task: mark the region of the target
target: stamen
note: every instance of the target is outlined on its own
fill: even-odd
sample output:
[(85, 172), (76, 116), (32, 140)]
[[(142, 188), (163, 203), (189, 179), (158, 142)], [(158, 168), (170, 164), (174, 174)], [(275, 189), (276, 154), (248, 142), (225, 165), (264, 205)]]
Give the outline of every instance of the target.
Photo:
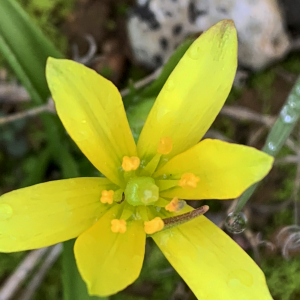
[(114, 191), (112, 190), (106, 191), (108, 190), (103, 190), (102, 193), (100, 200), (101, 203), (106, 204), (104, 203), (112, 204), (113, 202)]
[(169, 154), (172, 150), (173, 146), (172, 142), (172, 138), (170, 137), (164, 137), (162, 138), (161, 138), (158, 145), (157, 152), (161, 154)]
[(196, 176), (192, 173), (186, 173), (182, 175), (180, 180), (179, 181), (178, 185), (185, 189), (194, 188), (198, 187), (197, 186), (197, 182), (201, 179), (200, 178)]
[(150, 221), (145, 221), (144, 224), (144, 230), (146, 234), (153, 234), (157, 232), (162, 230), (164, 228), (164, 224), (163, 220), (159, 217), (157, 217)]
[(134, 156), (132, 157), (124, 156), (123, 159), (122, 166), (123, 170), (129, 172), (127, 171), (132, 171), (137, 170), (140, 164), (140, 160), (139, 158)]
[(174, 197), (171, 202), (167, 205), (165, 207), (166, 210), (172, 212), (178, 212), (183, 209), (186, 204), (187, 203), (183, 200), (179, 200), (178, 197)]
[(113, 219), (112, 221), (111, 219), (111, 231), (115, 233), (125, 233), (127, 229), (126, 226), (126, 221), (124, 220)]

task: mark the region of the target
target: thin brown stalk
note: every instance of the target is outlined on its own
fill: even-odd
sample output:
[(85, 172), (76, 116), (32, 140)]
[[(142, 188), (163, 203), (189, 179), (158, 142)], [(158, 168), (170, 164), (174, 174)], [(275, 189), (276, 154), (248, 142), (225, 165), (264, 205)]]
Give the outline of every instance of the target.
[(10, 277), (5, 281), (0, 289), (0, 300), (7, 300), (12, 299), (12, 298), (19, 289), (23, 283), (33, 270), (37, 264), (48, 250), (48, 248), (41, 248), (43, 249), (34, 250), (30, 252), (20, 264)]

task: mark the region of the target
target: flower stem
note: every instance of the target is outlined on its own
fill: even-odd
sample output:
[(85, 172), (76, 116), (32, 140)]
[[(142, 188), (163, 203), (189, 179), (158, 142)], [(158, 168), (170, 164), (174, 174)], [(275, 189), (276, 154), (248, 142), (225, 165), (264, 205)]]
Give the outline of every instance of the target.
[[(262, 149), (264, 152), (274, 156), (278, 153), (286, 142), (291, 133), (300, 117), (300, 77), (299, 77), (291, 91), (285, 103), (282, 108), (276, 121), (268, 135), (265, 143)], [(256, 189), (259, 184), (260, 183), (256, 183), (246, 190), (241, 196), (235, 208), (235, 214), (241, 211)]]

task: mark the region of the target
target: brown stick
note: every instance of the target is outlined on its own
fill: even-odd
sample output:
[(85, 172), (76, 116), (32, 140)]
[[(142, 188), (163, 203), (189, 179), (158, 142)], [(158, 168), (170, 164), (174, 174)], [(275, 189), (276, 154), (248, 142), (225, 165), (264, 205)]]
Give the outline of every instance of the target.
[(0, 300), (10, 300), (19, 289), (27, 277), (33, 270), (37, 264), (43, 256), (48, 250), (48, 248), (44, 248), (36, 250), (30, 252), (17, 268), (13, 274), (6, 280), (0, 289)]
[(60, 244), (56, 244), (58, 245), (53, 246), (42, 264), (39, 269), (29, 283), (25, 290), (20, 297), (19, 300), (30, 300), (43, 281), (47, 273), (53, 265), (56, 262), (62, 251), (62, 245)]
[(43, 112), (55, 112), (54, 104), (52, 98), (49, 98), (47, 104), (42, 105), (38, 107), (33, 108), (23, 112), (18, 113), (8, 116), (0, 118), (0, 126), (17, 120), (30, 117), (35, 116)]

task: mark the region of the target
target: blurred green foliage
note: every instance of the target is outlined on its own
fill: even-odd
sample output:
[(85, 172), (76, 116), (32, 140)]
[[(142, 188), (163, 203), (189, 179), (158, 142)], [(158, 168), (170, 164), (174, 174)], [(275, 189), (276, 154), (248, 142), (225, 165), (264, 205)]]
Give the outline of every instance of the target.
[(267, 279), (267, 283), (270, 289), (275, 300), (300, 300), (300, 286), (299, 282), (300, 260), (300, 256), (289, 260), (279, 259), (276, 257), (268, 259), (265, 259), (262, 264), (262, 268), (265, 273)]
[(62, 33), (59, 27), (64, 21), (66, 17), (70, 14), (77, 0), (17, 0), (23, 7), (32, 18), (38, 26), (44, 33), (54, 44), (61, 52), (65, 53), (67, 49), (67, 39)]

